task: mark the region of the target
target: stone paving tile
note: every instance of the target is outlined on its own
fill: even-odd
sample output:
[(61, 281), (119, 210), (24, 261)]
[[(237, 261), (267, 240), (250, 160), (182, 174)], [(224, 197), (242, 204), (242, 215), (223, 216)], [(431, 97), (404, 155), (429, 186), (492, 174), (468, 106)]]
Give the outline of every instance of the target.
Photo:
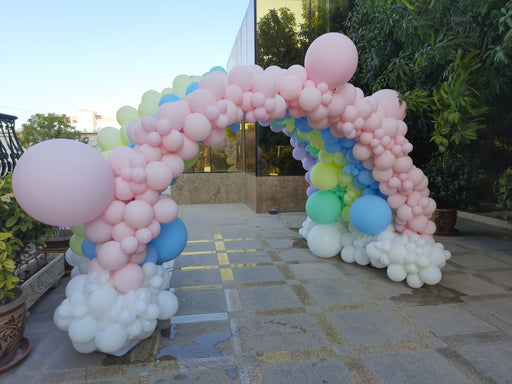
[(456, 350), (473, 364), (482, 372), (490, 377), (498, 383), (508, 384), (512, 383), (512, 342), (507, 342), (472, 345), (466, 345), (457, 347)]
[(178, 299), (179, 303), (178, 311), (175, 316), (202, 314), (226, 312), (227, 308), (226, 306), (224, 290), (222, 289), (209, 289), (207, 290), (177, 291), (175, 293)]
[(464, 294), (473, 296), (476, 295), (480, 295), (497, 294), (506, 293), (505, 290), (497, 286), (486, 281), (469, 274), (446, 274), (440, 283), (443, 286), (457, 291)]
[(180, 216), (189, 230), (189, 241), (183, 255), (164, 266), (172, 271), (171, 290), (178, 296), (179, 308), (175, 316), (123, 356), (115, 356), (101, 353), (81, 354), (74, 350), (66, 334), (53, 326), (53, 310), (64, 298), (65, 284), (50, 292), (31, 310), (26, 333), (31, 341), (33, 350), (23, 363), (0, 376), (1, 383), (99, 383), (124, 384), (180, 382), (257, 384), (262, 383), (406, 383), (506, 383), (509, 376), (512, 336), (512, 289), (508, 278), (512, 265), (512, 242), (509, 234), (461, 220), (457, 225), (461, 235), (450, 238), (438, 238), (454, 256), (443, 271), (441, 284), (411, 290), (405, 283), (393, 283), (387, 278), (385, 270), (343, 263), (339, 257), (320, 259), (311, 254), (298, 230), (306, 217), (305, 213), (255, 214), (244, 204), (180, 206)]
[(354, 281), (336, 280), (337, 281), (329, 280), (322, 281), (316, 281), (303, 284), (305, 289), (313, 299), (316, 304), (325, 306), (346, 304), (365, 303), (372, 302), (372, 299), (365, 294), (361, 289), (354, 285)]
[(237, 284), (252, 283), (263, 282), (280, 281), (284, 280), (283, 276), (275, 266), (251, 266), (249, 267), (233, 268), (233, 273), (235, 280)]
[(446, 336), (496, 331), (496, 328), (454, 304), (445, 304), (447, 305), (429, 306), (419, 306), (403, 308), (403, 311), (413, 319), (421, 324), (431, 331), (435, 336)]
[(276, 286), (269, 286), (249, 287), (239, 288), (238, 291), (244, 311), (255, 311), (270, 310), (284, 308), (302, 307), (302, 304), (290, 286), (286, 285), (278, 285)]
[(301, 349), (322, 347), (330, 345), (313, 319), (309, 314), (291, 314), (289, 315), (267, 316), (256, 316), (248, 318), (245, 324), (247, 328), (249, 340), (244, 340), (252, 346), (254, 352), (261, 352), (285, 350)]
[(262, 365), (262, 372), (264, 381), (268, 383), (292, 384), (303, 383), (312, 383), (333, 384), (344, 383), (348, 384), (352, 383), (356, 383), (353, 377), (347, 369), (339, 359), (330, 359), (326, 360), (312, 360), (274, 364)]
[(416, 384), (435, 383), (468, 384), (472, 382), (469, 379), (442, 357), (434, 351), (430, 350), (405, 352), (381, 354), (374, 354), (361, 357), (364, 362), (374, 374), (381, 384), (395, 384), (399, 383)]
[(336, 328), (344, 337), (348, 341), (353, 344), (360, 344), (386, 342), (396, 340), (407, 340), (416, 339), (415, 334), (410, 331), (395, 318), (388, 313), (382, 310), (354, 310), (356, 311), (333, 312), (326, 314)]

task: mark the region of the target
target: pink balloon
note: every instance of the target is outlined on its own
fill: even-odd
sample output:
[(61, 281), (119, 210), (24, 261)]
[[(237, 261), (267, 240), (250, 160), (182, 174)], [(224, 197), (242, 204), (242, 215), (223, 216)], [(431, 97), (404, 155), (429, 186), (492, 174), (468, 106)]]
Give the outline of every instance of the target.
[(129, 167), (130, 161), (134, 153), (133, 149), (125, 146), (121, 146), (115, 148), (111, 150), (108, 157), (108, 161), (112, 169), (116, 175), (122, 175), (123, 169)]
[(307, 87), (302, 90), (299, 99), (299, 104), (302, 109), (306, 111), (310, 112), (316, 109), (320, 105), (321, 101), (321, 94), (319, 90), (315, 87)]
[(279, 92), (282, 97), (287, 100), (293, 100), (297, 98), (300, 94), (302, 90), (302, 81), (298, 77), (290, 75), (285, 75), (280, 81), (279, 88)]
[(406, 203), (407, 197), (403, 195), (396, 193), (387, 197), (387, 201), (389, 206), (394, 209), (397, 209)]
[(145, 159), (149, 162), (154, 161), (160, 161), (162, 156), (160, 148), (156, 147), (153, 147), (148, 144), (143, 144), (135, 147), (134, 150), (137, 153), (143, 155)]
[(225, 138), (225, 134), (226, 134), (224, 129), (214, 129), (207, 138), (203, 141), (205, 145), (213, 146), (217, 146), (221, 144), (224, 140)]
[(169, 103), (165, 103), (160, 106), (157, 112), (157, 120), (164, 119), (168, 120), (171, 125), (172, 129), (180, 130), (183, 125), (184, 120), (188, 109), (188, 102), (181, 100), (175, 102)]
[(247, 91), (251, 89), (252, 83), (253, 75), (250, 70), (247, 66), (238, 65), (238, 66), (233, 67), (230, 71), (228, 75), (228, 80), (230, 84), (234, 84), (240, 87), (243, 92)]
[(123, 238), (120, 242), (121, 249), (124, 253), (129, 254), (131, 254), (135, 252), (138, 247), (139, 243), (136, 238), (136, 237), (132, 236), (128, 236)]
[(195, 141), (200, 141), (206, 138), (210, 133), (212, 129), (211, 124), (205, 115), (201, 113), (192, 113), (186, 117), (184, 124), (183, 131), (188, 138)]
[(353, 148), (353, 154), (357, 159), (362, 161), (367, 159), (371, 157), (371, 150), (369, 146), (364, 145), (360, 143), (356, 143)]
[(148, 228), (141, 228), (136, 231), (135, 236), (135, 237), (140, 244), (144, 244), (144, 245), (148, 243), (153, 239), (153, 235), (152, 231)]
[(131, 188), (131, 182), (125, 180), (120, 177), (115, 178), (114, 187), (114, 194), (115, 198), (123, 201), (127, 201), (131, 200), (134, 196), (134, 194)]
[(227, 86), (225, 93), (225, 98), (231, 101), (236, 105), (239, 106), (242, 101), (243, 97), (243, 93), (241, 89), (238, 85), (232, 84)]
[(397, 158), (393, 166), (393, 168), (396, 172), (403, 173), (408, 172), (413, 167), (413, 163), (411, 158), (407, 156), (402, 156), (404, 157)]
[(151, 231), (153, 239), (159, 236), (159, 235), (161, 231), (161, 227), (160, 222), (155, 219), (154, 219), (147, 228)]
[(150, 224), (153, 219), (154, 214), (152, 206), (146, 202), (141, 200), (134, 200), (127, 204), (124, 213), (124, 219), (127, 225), (133, 228), (141, 228), (145, 227)]
[(371, 97), (378, 102), (380, 106), (384, 109), (386, 117), (389, 117), (398, 120), (404, 120), (406, 113), (406, 103), (402, 102), (400, 105), (399, 94), (397, 91), (390, 89), (383, 89), (376, 92)]
[(305, 56), (305, 68), (309, 78), (316, 83), (325, 82), (331, 90), (341, 87), (351, 79), (357, 69), (358, 57), (357, 49), (352, 41), (346, 36), (342, 34), (333, 32), (327, 33), (315, 39), (308, 49)]
[(120, 242), (116, 241), (110, 241), (97, 245), (96, 250), (97, 258), (102, 267), (107, 270), (116, 270), (123, 267), (128, 261), (129, 257), (121, 248)]
[(209, 90), (214, 96), (218, 100), (224, 96), (225, 90), (228, 85), (228, 81), (227, 76), (224, 72), (220, 71), (215, 71), (207, 74), (203, 76), (199, 83), (199, 88), (204, 88)]
[(26, 212), (39, 221), (56, 226), (66, 226), (79, 225), (90, 221), (100, 215), (112, 200), (114, 193), (114, 176), (108, 163), (101, 154), (88, 145), (73, 140), (61, 139), (54, 139), (41, 142), (30, 148), (21, 156), (13, 173), (13, 190), (17, 201)]
[(194, 158), (198, 152), (199, 148), (199, 146), (197, 142), (192, 140), (187, 137), (184, 137), (184, 143), (183, 147), (176, 153), (184, 160), (190, 160)]
[(97, 272), (101, 272), (106, 270), (101, 266), (101, 265), (97, 259), (98, 258), (95, 258), (91, 260), (90, 261), (87, 268), (87, 273), (90, 274)]
[(172, 169), (163, 161), (156, 161), (148, 164), (146, 167), (147, 180), (146, 181), (149, 188), (158, 191), (164, 191), (171, 183), (173, 179)]
[(385, 151), (385, 152), (378, 156), (374, 158), (376, 168), (383, 169), (387, 169), (392, 168), (396, 160), (395, 156), (389, 151)]
[(214, 95), (210, 90), (200, 88), (187, 95), (186, 101), (188, 101), (191, 112), (200, 113), (205, 113), (206, 109), (210, 106), (215, 105), (216, 99)]
[(178, 206), (174, 200), (167, 198), (161, 198), (153, 207), (155, 214), (155, 219), (162, 223), (169, 223), (173, 221), (177, 217), (178, 211)]
[(108, 241), (112, 239), (112, 232), (113, 226), (105, 221), (102, 217), (99, 217), (90, 222), (85, 224), (84, 228), (85, 236), (93, 242), (98, 243), (103, 243)]
[(184, 169), (184, 162), (182, 158), (176, 154), (171, 154), (163, 156), (162, 161), (164, 162), (170, 167), (173, 174), (174, 178), (178, 177), (183, 173)]
[(136, 230), (129, 226), (123, 221), (113, 226), (112, 231), (112, 236), (114, 240), (118, 241), (122, 241), (122, 239), (128, 236), (134, 236)]
[(138, 253), (134, 253), (130, 255), (129, 263), (138, 264), (142, 263), (145, 259), (147, 255), (147, 253), (145, 252), (142, 252)]
[(266, 98), (271, 98), (277, 93), (278, 89), (278, 83), (274, 77), (271, 74), (263, 72), (265, 73), (260, 74), (254, 78), (252, 90), (255, 92), (259, 92), (263, 93)]
[(103, 218), (108, 224), (112, 224), (113, 225), (118, 223), (122, 221), (123, 219), (123, 215), (125, 207), (125, 203), (122, 203), (124, 202), (117, 200), (113, 200), (104, 212), (103, 214)]
[(142, 287), (144, 283), (145, 275), (144, 270), (140, 266), (133, 263), (128, 263), (122, 268), (116, 271), (112, 277), (112, 282), (114, 287), (119, 291), (123, 293), (127, 293), (131, 291), (136, 290)]
[(146, 202), (151, 205), (153, 205), (158, 201), (159, 197), (159, 192), (152, 189), (147, 189), (144, 193), (136, 195), (135, 198), (137, 200), (141, 200)]
[(171, 152), (175, 152), (180, 150), (183, 146), (184, 140), (183, 134), (177, 130), (173, 130), (168, 134), (162, 137), (162, 146)]

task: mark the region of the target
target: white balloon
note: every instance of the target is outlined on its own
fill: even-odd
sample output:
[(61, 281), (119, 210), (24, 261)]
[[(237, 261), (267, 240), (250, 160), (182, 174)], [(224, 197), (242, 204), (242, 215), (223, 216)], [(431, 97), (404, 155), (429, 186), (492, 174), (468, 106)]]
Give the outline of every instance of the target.
[(420, 288), (422, 285), (423, 287), (423, 282), (416, 273), (412, 273), (407, 276), (407, 284), (412, 288)]
[(72, 344), (75, 349), (76, 350), (81, 353), (90, 353), (96, 351), (97, 348), (94, 339), (84, 343), (72, 342)]
[(440, 282), (442, 276), (441, 273), (440, 269), (433, 265), (431, 265), (426, 268), (420, 270), (419, 272), (419, 276), (421, 280), (427, 284), (432, 285), (434, 285)]
[(110, 324), (101, 329), (99, 329), (94, 339), (97, 346), (100, 351), (107, 353), (111, 353), (116, 351), (120, 349), (124, 346), (128, 339), (128, 334), (125, 328), (118, 324)]
[(307, 240), (308, 247), (315, 256), (323, 258), (328, 258), (336, 256), (341, 250), (340, 234), (335, 225), (329, 224), (319, 224), (310, 230)]
[(159, 314), (158, 319), (162, 320), (171, 318), (177, 312), (179, 303), (177, 298), (172, 292), (166, 291), (161, 291), (157, 297), (159, 309)]
[(66, 297), (70, 298), (77, 293), (82, 293), (87, 279), (87, 276), (83, 275), (85, 276), (77, 276), (71, 279), (68, 283), (66, 287)]
[(341, 251), (341, 257), (344, 262), (349, 263), (353, 263), (355, 260), (354, 253), (355, 255), (355, 249), (352, 245), (344, 247)]
[(75, 319), (69, 324), (68, 334), (71, 340), (78, 343), (83, 343), (92, 340), (95, 336), (97, 328), (97, 323), (96, 319), (91, 316), (86, 316), (80, 319)]
[(387, 274), (390, 279), (397, 282), (402, 281), (407, 277), (407, 273), (403, 267), (402, 265), (393, 264), (387, 267)]
[(104, 285), (91, 293), (88, 298), (88, 305), (89, 313), (94, 316), (100, 318), (106, 316), (108, 312), (112, 309), (118, 297), (118, 293), (114, 287), (110, 285)]

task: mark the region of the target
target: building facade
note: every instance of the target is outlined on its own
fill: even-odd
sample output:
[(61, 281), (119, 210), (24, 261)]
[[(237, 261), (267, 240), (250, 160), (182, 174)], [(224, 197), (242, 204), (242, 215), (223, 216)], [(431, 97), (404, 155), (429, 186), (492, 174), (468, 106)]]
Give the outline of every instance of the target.
[[(282, 211), (297, 211), (304, 210), (308, 185), (301, 162), (294, 159), (288, 137), (282, 133), (275, 133), (257, 123), (246, 123), (242, 121), (238, 133), (228, 133), (225, 143), (218, 147), (201, 146), (197, 160), (190, 165), (172, 188), (172, 196), (179, 204), (244, 202), (257, 213), (266, 212), (271, 209)], [(286, 69), (295, 64), (303, 65), (304, 56), (308, 46), (317, 36), (330, 31), (339, 31), (343, 0), (251, 0), (241, 25), (227, 64), (228, 71), (236, 65), (247, 65), (256, 64), (264, 68), (273, 64)]]

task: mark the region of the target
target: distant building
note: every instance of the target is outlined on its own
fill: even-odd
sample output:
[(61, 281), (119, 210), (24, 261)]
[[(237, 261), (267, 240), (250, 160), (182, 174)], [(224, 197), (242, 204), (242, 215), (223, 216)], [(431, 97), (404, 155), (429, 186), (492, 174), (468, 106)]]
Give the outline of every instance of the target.
[(97, 112), (87, 109), (80, 109), (70, 116), (71, 121), (74, 127), (80, 132), (82, 141), (87, 142), (94, 147), (96, 146), (96, 139), (98, 132), (103, 128), (111, 126), (116, 126), (118, 125), (114, 117), (108, 117), (97, 113)]

